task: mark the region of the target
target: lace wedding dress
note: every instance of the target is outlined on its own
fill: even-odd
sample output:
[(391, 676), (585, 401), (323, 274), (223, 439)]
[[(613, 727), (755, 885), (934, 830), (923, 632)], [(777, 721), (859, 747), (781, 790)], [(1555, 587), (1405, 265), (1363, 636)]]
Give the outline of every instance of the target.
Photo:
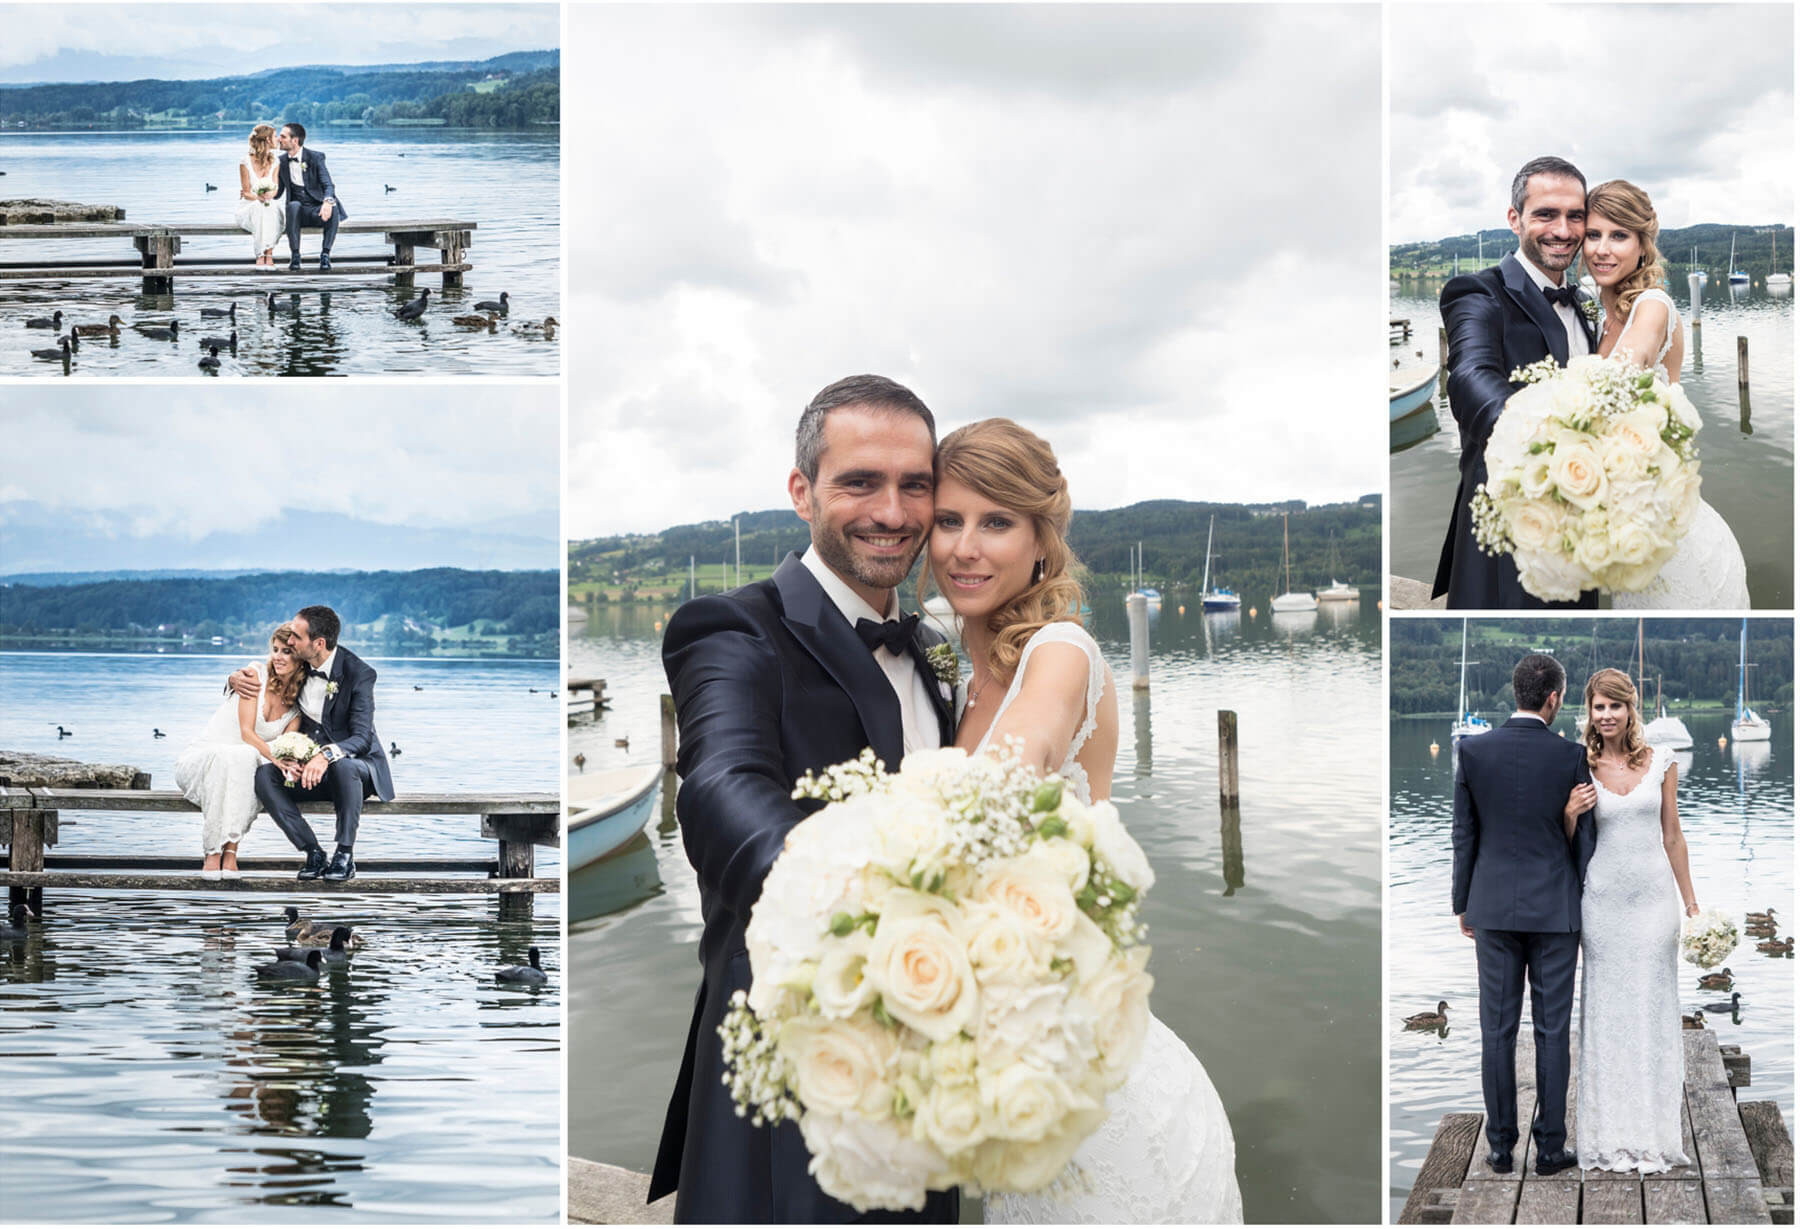
[[(186, 798), (202, 807), (204, 853), (217, 854), (225, 844), (241, 841), (260, 809), (254, 786), (255, 772), (265, 760), (255, 747), (243, 741), (238, 718), (239, 699), (234, 694), (225, 698), (194, 743), (185, 748), (175, 763), (175, 782)], [(299, 711), (291, 707), (273, 720), (262, 719), (267, 693), (267, 680), (265, 676), (256, 703), (255, 733), (267, 743), (280, 734)], [(266, 666), (256, 666), (259, 676), (266, 673)]]
[(1689, 1162), (1682, 1149), (1683, 1054), (1678, 987), (1681, 908), (1673, 873), (1662, 843), (1661, 808), (1663, 783), (1674, 757), (1666, 747), (1655, 747), (1643, 779), (1624, 795), (1613, 794), (1596, 780), (1598, 837), (1581, 896), (1582, 985), (1575, 1145), (1581, 1167), (1624, 1172), (1656, 1173)]
[[(1060, 1224), (1243, 1223), (1242, 1202), (1235, 1175), (1235, 1144), (1228, 1118), (1203, 1066), (1182, 1040), (1151, 1014), (1141, 1056), (1124, 1085), (1107, 1098), (1109, 1117), (1074, 1155), (1081, 1181), (1030, 1195), (1003, 1194), (985, 1199), (985, 1224)], [(1089, 676), (1084, 719), (1058, 771), (1083, 801), (1091, 801), (1089, 779), (1075, 757), (1097, 727), (1098, 708), (1106, 684), (1106, 669), (1097, 644), (1080, 625), (1067, 621), (1047, 624), (1026, 643), (1010, 687), (995, 714), (995, 723), (1019, 692), (1030, 655), (1040, 644), (1058, 642), (1078, 645), (1089, 658)], [(975, 752), (987, 747), (985, 735)]]
[(258, 256), (273, 248), (285, 229), (285, 208), (275, 197), (277, 160), (273, 160), (267, 173), (259, 176), (248, 157), (239, 163), (253, 192), (266, 188), (269, 194), (266, 199), (253, 201), (238, 200), (235, 212), (235, 223), (251, 234), (254, 254)]
[[(1686, 536), (1649, 586), (1640, 592), (1614, 594), (1613, 609), (1747, 609), (1750, 605), (1744, 557), (1733, 532), (1718, 512), (1702, 499)], [(1628, 331), (1639, 306), (1648, 301), (1664, 303), (1669, 319), (1661, 348), (1648, 365), (1662, 378), (1668, 377), (1663, 367), (1681, 322), (1672, 298), (1659, 288), (1644, 291), (1634, 302), (1623, 331)]]

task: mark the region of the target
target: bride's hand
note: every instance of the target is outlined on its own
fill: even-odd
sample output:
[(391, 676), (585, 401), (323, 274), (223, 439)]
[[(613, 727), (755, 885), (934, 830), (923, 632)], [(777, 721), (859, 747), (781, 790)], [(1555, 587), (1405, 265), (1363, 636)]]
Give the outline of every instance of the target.
[(1583, 783), (1575, 786), (1571, 791), (1565, 810), (1565, 817), (1571, 822), (1577, 821), (1582, 814), (1594, 808), (1597, 800), (1597, 794), (1594, 786), (1589, 783)]
[(1685, 915), (1689, 917), (1699, 916), (1700, 908), (1697, 901), (1688, 903), (1685, 909)]

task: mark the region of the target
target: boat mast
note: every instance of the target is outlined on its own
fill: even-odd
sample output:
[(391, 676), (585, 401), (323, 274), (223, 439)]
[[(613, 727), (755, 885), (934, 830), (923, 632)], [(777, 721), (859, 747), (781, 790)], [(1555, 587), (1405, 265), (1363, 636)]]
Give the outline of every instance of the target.
[(1209, 517), (1209, 532), (1205, 560), (1203, 566), (1202, 597), (1204, 598), (1210, 591), (1209, 583), (1210, 571), (1211, 548), (1213, 540), (1213, 518)]
[(1740, 671), (1737, 706), (1737, 719), (1742, 720), (1745, 714), (1745, 695), (1747, 644), (1747, 617), (1741, 624), (1740, 649)]
[(1284, 572), (1286, 580), (1285, 591), (1289, 593), (1293, 592), (1291, 581), (1291, 567), (1289, 563), (1288, 515), (1284, 512)]
[(1461, 724), (1466, 718), (1466, 678), (1467, 656), (1467, 621), (1465, 617), (1462, 628), (1462, 644), (1461, 667), (1459, 673), (1459, 691), (1458, 710), (1456, 720), (1457, 724)]

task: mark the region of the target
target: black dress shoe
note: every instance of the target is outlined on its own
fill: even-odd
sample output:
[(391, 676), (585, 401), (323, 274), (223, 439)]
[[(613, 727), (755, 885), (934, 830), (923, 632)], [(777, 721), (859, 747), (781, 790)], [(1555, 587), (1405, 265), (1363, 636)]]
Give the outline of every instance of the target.
[(353, 857), (350, 852), (339, 850), (332, 855), (329, 866), (322, 875), (323, 880), (330, 882), (343, 882), (354, 878), (355, 872)]
[(1541, 1176), (1547, 1176), (1578, 1165), (1577, 1155), (1565, 1148), (1552, 1153), (1540, 1153), (1535, 1164), (1536, 1172)]
[(1512, 1154), (1510, 1149), (1503, 1151), (1495, 1149), (1489, 1152), (1489, 1162), (1491, 1170), (1496, 1173), (1509, 1173), (1513, 1171)]
[(296, 255), (291, 258), (287, 267), (291, 271), (299, 271), (301, 268), (300, 256)]
[(327, 867), (327, 860), (322, 848), (314, 847), (306, 852), (305, 862), (297, 876), (297, 880), (306, 881), (319, 879)]
[(320, 270), (328, 270), (332, 267), (329, 255), (328, 253), (322, 253), (320, 257), (318, 266)]

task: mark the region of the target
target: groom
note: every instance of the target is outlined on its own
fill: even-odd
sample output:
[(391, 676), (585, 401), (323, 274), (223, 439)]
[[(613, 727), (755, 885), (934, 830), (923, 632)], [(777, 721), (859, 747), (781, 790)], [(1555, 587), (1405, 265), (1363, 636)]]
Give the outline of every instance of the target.
[(922, 1213), (858, 1213), (823, 1193), (808, 1173), (809, 1155), (795, 1123), (757, 1129), (737, 1113), (725, 1086), (718, 1029), (733, 993), (751, 986), (744, 926), (790, 828), (821, 804), (791, 798), (798, 777), (856, 757), (868, 746), (892, 770), (910, 750), (939, 747), (954, 738), (949, 689), (935, 678), (923, 650), (943, 638), (899, 614), (897, 593), (929, 534), (933, 514), (935, 427), (931, 412), (913, 392), (883, 377), (862, 374), (822, 389), (801, 415), (788, 488), (796, 513), (811, 526), (811, 549), (787, 559), (769, 579), (685, 603), (670, 621), (662, 652), (678, 714), (681, 787), (675, 802), (687, 854), (698, 875), (704, 927), (698, 952), (704, 973), (678, 1079), (669, 1106), (648, 1196), (650, 1202), (676, 1190), (676, 1222), (840, 1223), (858, 1220), (957, 1223), (960, 1204), (956, 1191), (931, 1195)]
[(1598, 608), (1598, 593), (1588, 590), (1575, 602), (1546, 602), (1524, 591), (1511, 556), (1486, 556), (1476, 541), (1470, 502), (1487, 475), (1484, 451), (1508, 397), (1524, 385), (1509, 382), (1510, 371), (1552, 356), (1560, 366), (1598, 349), (1594, 331), (1582, 304), (1591, 301), (1566, 276), (1581, 251), (1586, 215), (1586, 182), (1577, 168), (1561, 158), (1539, 157), (1522, 166), (1514, 179), (1508, 221), (1520, 245), (1496, 266), (1450, 280), (1440, 296), (1440, 311), (1448, 339), (1448, 394), (1461, 436), (1461, 479), (1431, 596), (1447, 596), (1448, 609)]
[[(1553, 657), (1531, 653), (1514, 666), (1513, 685), (1518, 711), (1498, 729), (1462, 739), (1456, 746), (1453, 905), (1462, 933), (1475, 941), (1479, 980), (1483, 1086), (1490, 1165), (1495, 1172), (1511, 1172), (1518, 1135), (1515, 1051), (1525, 980), (1531, 982), (1538, 1110), (1533, 1126), (1539, 1174), (1552, 1174), (1577, 1163), (1567, 1146), (1565, 1117), (1569, 1078), (1569, 1028), (1579, 941), (1581, 885), (1595, 845), (1594, 794), (1583, 743), (1567, 741), (1551, 731), (1567, 686), (1563, 668)], [(1572, 837), (1566, 833), (1565, 807), (1582, 807)]]
[(300, 270), (300, 231), (302, 227), (319, 228), (323, 231), (319, 264), (321, 270), (331, 269), (330, 254), (340, 221), (348, 216), (336, 198), (334, 185), (322, 154), (305, 148), (305, 130), (303, 125), (290, 121), (279, 130), (277, 142), (282, 151), (277, 174), (276, 198), (286, 196), (286, 233), (290, 250), (289, 270)]
[[(290, 621), (297, 638), (295, 649), (308, 674), (298, 697), (302, 715), (300, 731), (320, 745), (320, 751), (301, 768), (291, 786), (281, 766), (264, 763), (255, 774), (255, 792), (264, 809), (305, 859), (297, 879), (342, 882), (355, 878), (353, 848), (363, 803), (370, 796), (389, 802), (395, 795), (383, 744), (373, 726), (375, 670), (338, 643), (340, 620), (330, 606), (314, 605), (303, 608)], [(300, 802), (331, 800), (336, 815), (335, 850), (329, 861), (299, 807)], [(230, 686), (241, 696), (258, 697), (261, 689), (253, 667), (233, 674)]]

